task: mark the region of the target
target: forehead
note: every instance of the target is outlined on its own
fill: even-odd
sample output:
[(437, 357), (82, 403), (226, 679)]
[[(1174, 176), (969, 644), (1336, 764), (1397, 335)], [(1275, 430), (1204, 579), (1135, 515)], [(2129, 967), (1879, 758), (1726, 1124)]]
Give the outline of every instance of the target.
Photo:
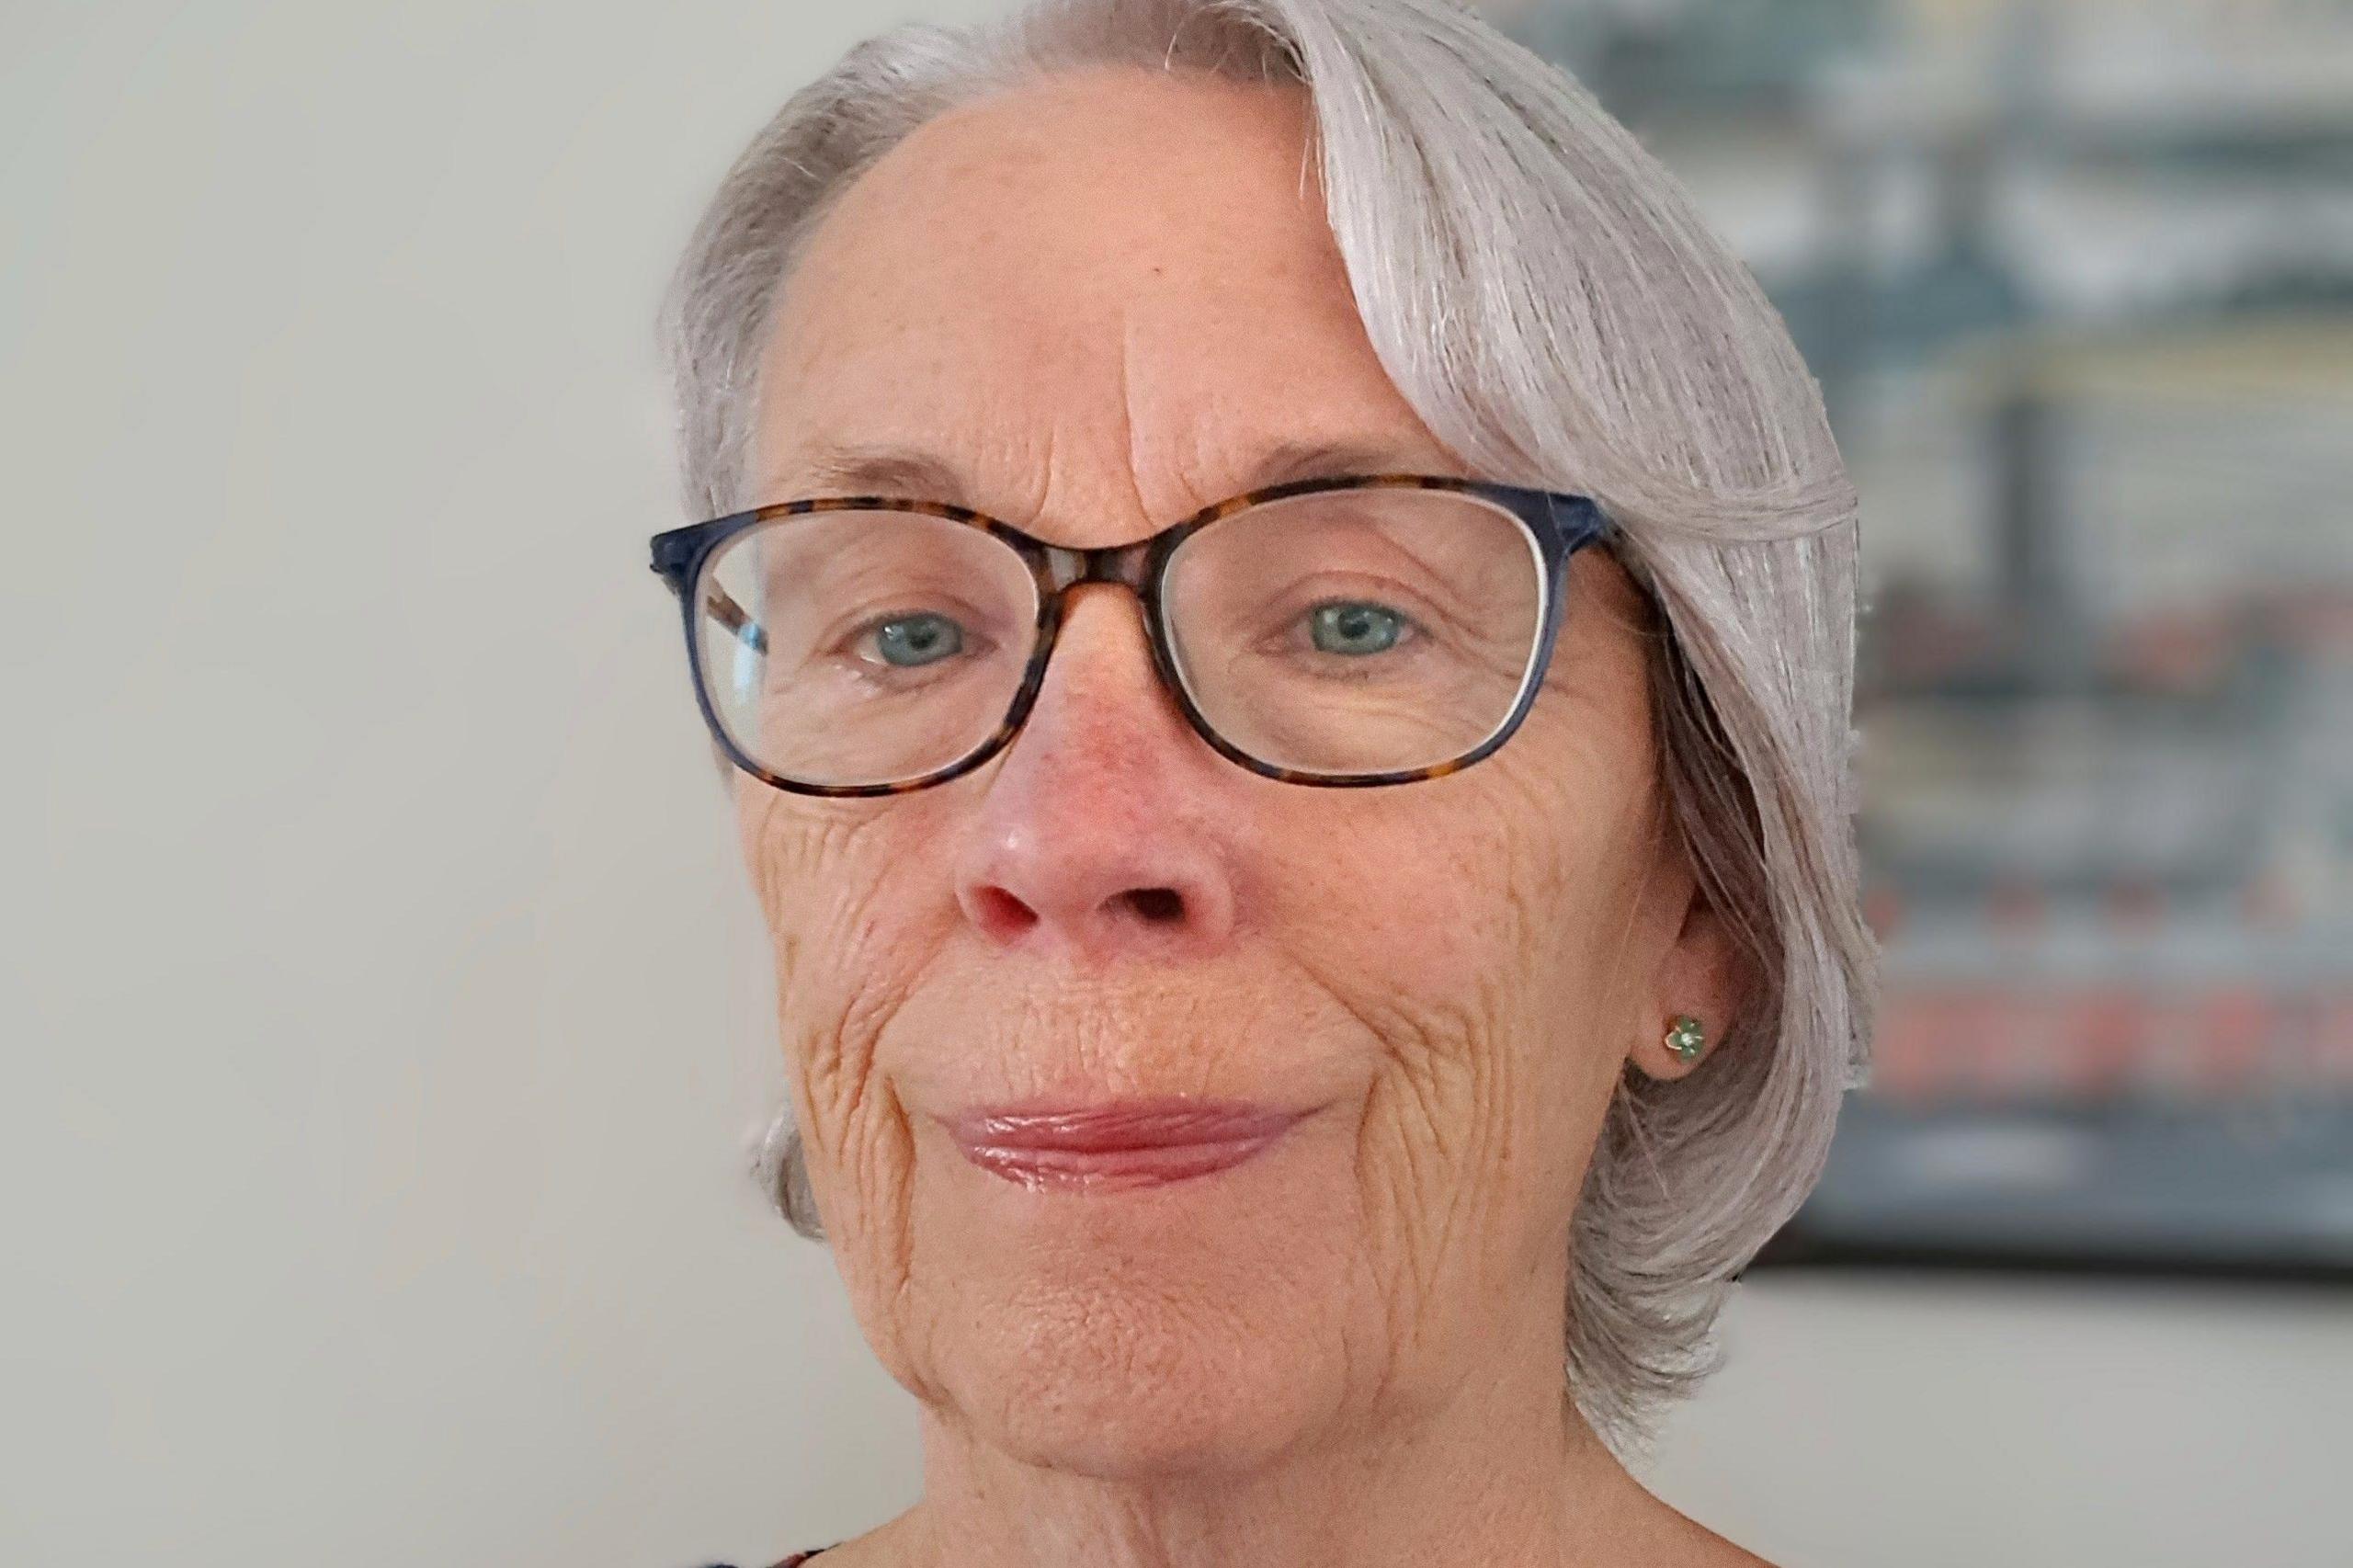
[(1301, 91), (1108, 68), (1054, 79), (930, 121), (855, 181), (821, 225), (785, 290), (764, 357), (755, 477), (775, 491), (818, 449), (846, 446), (936, 449), (972, 476), (974, 506), (1037, 501), (1053, 469), (1133, 483), (1146, 506), (1168, 516), (1222, 496), (1255, 457), (1278, 441), (1381, 447), (1425, 472), (1460, 471), (1391, 383), (1364, 332), (1324, 209)]

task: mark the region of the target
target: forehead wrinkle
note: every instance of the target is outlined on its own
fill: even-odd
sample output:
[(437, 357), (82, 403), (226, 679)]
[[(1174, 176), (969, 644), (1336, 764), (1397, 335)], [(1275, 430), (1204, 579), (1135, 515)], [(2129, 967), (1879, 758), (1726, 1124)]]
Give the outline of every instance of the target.
[[(1159, 527), (1228, 495), (1289, 479), (1373, 469), (1459, 472), (1460, 466), (1413, 418), (1356, 369), (1348, 346), (1335, 344), (1331, 333), (1359, 331), (1329, 241), (1311, 224), (1301, 234), (1310, 253), (1285, 242), (1275, 263), (1252, 245), (1237, 257), (1243, 278), (1287, 277), (1277, 324), (1267, 321), (1270, 301), (1246, 290), (1238, 296), (1201, 268), (1198, 245), (1162, 254), (1179, 238), (1164, 230), (1157, 249), (1130, 255), (1121, 287), (1097, 287), (1083, 270), (1065, 282), (1109, 309), (1076, 313), (1064, 288), (1041, 291), (1034, 260), (1021, 274), (1029, 287), (1007, 290), (980, 312), (995, 327), (988, 347), (1000, 359), (1037, 327), (1051, 327), (1063, 341), (1034, 368), (965, 366), (964, 374), (988, 383), (1012, 380), (1058, 402), (1016, 413), (1026, 426), (1008, 433), (987, 429), (971, 445), (972, 453), (1018, 455), (1017, 466), (1000, 473), (971, 471), (982, 456), (952, 457), (926, 472), (904, 468), (888, 483), (850, 479), (799, 483), (781, 462), (763, 478), (779, 500), (824, 490), (847, 494), (897, 494), (919, 486), (933, 498), (957, 502), (1025, 527), (1053, 515), (1047, 507), (1015, 508), (1006, 501), (1108, 480), (1087, 477), (1067, 424), (1102, 440), (1105, 460), (1127, 461), (1130, 517)], [(982, 170), (1004, 168), (999, 148), (972, 148), (916, 137), (863, 178), (865, 203), (848, 203), (826, 223), (838, 253), (845, 221), (882, 223), (887, 233), (924, 203), (885, 200), (892, 186), (926, 187), (957, 174), (968, 161)], [(825, 346), (829, 381), (845, 377), (852, 385), (906, 387), (908, 369), (920, 366), (935, 378), (947, 372), (938, 345), (886, 331), (880, 341), (842, 340), (851, 322), (830, 312), (809, 312), (804, 289), (800, 317), (819, 332), (802, 347)], [(1288, 398), (1271, 381), (1264, 396), (1274, 407), (1241, 409), (1215, 392), (1231, 376), (1245, 390), (1253, 379), (1264, 381), (1269, 326), (1301, 352), (1279, 380), (1309, 379)], [(1105, 385), (1094, 408), (1082, 402), (1090, 376), (1078, 371), (1090, 336), (1097, 352), (1106, 347), (1111, 308), (1120, 312), (1119, 404), (1115, 414)], [(1324, 217), (1315, 203), (1302, 201), (1302, 177), (1313, 172), (1311, 137), (1294, 142), (1299, 161), (1266, 183), (1279, 205), (1314, 221)], [(1157, 381), (1138, 362), (1154, 351), (1154, 305), (1161, 306), (1169, 351), (1193, 354)], [(892, 302), (875, 292), (890, 280), (842, 270), (835, 253), (826, 276), (878, 310)], [(964, 388), (948, 419), (970, 420), (1014, 402), (1001, 386), (995, 393)], [(1197, 363), (1204, 342), (1249, 360), (1216, 372)], [(1184, 405), (1154, 408), (1155, 388), (1173, 384), (1191, 390)], [(1071, 497), (1072, 522), (1103, 506), (1111, 491)], [(1189, 296), (1168, 289), (1172, 270), (1202, 286)], [(995, 135), (1020, 135), (1026, 121), (1016, 119), (991, 123)], [(805, 410), (830, 406), (805, 386), (795, 401)], [(1336, 449), (1323, 454), (1290, 450), (1327, 440)], [(1298, 292), (1311, 272), (1318, 282), (1311, 297)], [(914, 349), (896, 372), (882, 362)], [(1100, 200), (1117, 196), (1097, 180), (1093, 195)], [(1116, 434), (1097, 422), (1113, 417), (1125, 423)], [(1270, 437), (1284, 447), (1269, 460), (1263, 448)], [(901, 434), (885, 426), (871, 434), (876, 441)], [(1107, 540), (1098, 524), (1086, 528), (1091, 540)], [(1056, 251), (1062, 261), (1097, 251)], [(1068, 537), (1046, 522), (1040, 537)], [(802, 282), (816, 282), (816, 270), (804, 267)], [(918, 141), (931, 156), (910, 153)], [(1263, 242), (1269, 225), (1253, 225)]]
[(1139, 475), (1142, 469), (1142, 455), (1138, 449), (1140, 426), (1135, 415), (1132, 361), (1137, 324), (1133, 309), (1122, 310), (1119, 365), (1120, 387), (1120, 410), (1125, 429), (1126, 470), (1129, 494), (1133, 506), (1131, 517), (1141, 520), (1146, 532), (1161, 525), (1153, 518), (1153, 510), (1145, 499)]
[[(967, 506), (1026, 528), (1050, 522), (1059, 509), (1044, 503), (1013, 506), (992, 500), (1000, 493), (1011, 494), (936, 444), (819, 437), (800, 443), (796, 450), (772, 464), (762, 484), (779, 501), (824, 494), (881, 495), (944, 501)], [(1162, 527), (1231, 495), (1299, 479), (1354, 472), (1415, 472), (1461, 475), (1463, 466), (1438, 448), (1370, 431), (1346, 430), (1331, 435), (1282, 436), (1259, 443), (1219, 442), (1218, 451), (1240, 449), (1248, 454), (1216, 480), (1200, 479), (1208, 471), (1198, 437), (1188, 439), (1177, 465), (1180, 495), (1171, 506), (1148, 511), (1142, 497), (1131, 443), (1131, 491), (1136, 494), (1137, 514)], [(1047, 423), (1040, 472), (1050, 478), (1054, 472), (1058, 424)]]

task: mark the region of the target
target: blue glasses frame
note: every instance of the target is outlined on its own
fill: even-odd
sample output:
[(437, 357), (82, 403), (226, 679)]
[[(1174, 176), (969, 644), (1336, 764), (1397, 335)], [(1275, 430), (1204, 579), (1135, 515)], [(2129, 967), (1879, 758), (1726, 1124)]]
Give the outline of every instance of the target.
[[(1071, 588), (1089, 582), (1126, 585), (1142, 602), (1155, 671), (1190, 725), (1217, 753), (1260, 777), (1320, 787), (1345, 788), (1402, 784), (1453, 774), (1495, 753), (1521, 726), (1549, 671), (1567, 595), (1569, 562), (1577, 550), (1614, 536), (1617, 528), (1600, 506), (1587, 495), (1450, 476), (1378, 472), (1295, 480), (1230, 496), (1145, 538), (1124, 545), (1085, 549), (1050, 543), (998, 518), (952, 503), (882, 495), (817, 497), (770, 504), (652, 535), (650, 567), (679, 598), (696, 702), (719, 746), (737, 767), (781, 791), (820, 797), (871, 797), (906, 793), (955, 778), (983, 766), (1017, 734), (1040, 691)], [(1221, 734), (1201, 712), (1181, 677), (1164, 614), (1163, 586), (1174, 552), (1192, 535), (1261, 505), (1302, 494), (1380, 487), (1453, 492), (1493, 503), (1515, 517), (1537, 547), (1546, 592), (1535, 653), (1506, 720), (1476, 747), (1441, 763), (1407, 770), (1349, 774), (1311, 773), (1258, 759)], [(779, 776), (745, 753), (722, 723), (711, 700), (693, 588), (714, 553), (743, 531), (776, 519), (836, 511), (881, 509), (931, 516), (984, 530), (1012, 550), (1030, 571), (1038, 594), (1037, 643), (1005, 717), (988, 737), (955, 761), (914, 778), (870, 785), (819, 785)], [(759, 629), (733, 597), (714, 589), (702, 608), (740, 638), (758, 640)]]

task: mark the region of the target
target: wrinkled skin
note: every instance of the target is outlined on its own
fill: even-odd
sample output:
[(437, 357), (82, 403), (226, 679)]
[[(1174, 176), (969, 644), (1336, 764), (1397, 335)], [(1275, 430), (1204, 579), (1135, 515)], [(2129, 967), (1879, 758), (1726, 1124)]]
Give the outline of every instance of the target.
[[(1253, 777), (1201, 743), (1155, 681), (1137, 603), (1116, 585), (1079, 589), (1035, 711), (1011, 748), (965, 778), (902, 798), (825, 801), (738, 779), (741, 841), (773, 936), (791, 1094), (831, 1244), (868, 1340), (924, 1409), (926, 1493), (918, 1506), (823, 1561), (938, 1563), (1756, 1562), (1642, 1491), (1563, 1403), (1562, 1350), (1570, 1216), (1605, 1106), (1623, 1069), (1681, 1075), (1659, 1034), (1683, 1010), (1720, 1026), (1737, 1003), (1732, 949), (1665, 831), (1644, 680), (1646, 604), (1605, 551), (1580, 553), (1558, 654), (1530, 718), (1505, 749), (1454, 777), (1395, 788), (1325, 790)], [(1358, 320), (1306, 151), (1303, 99), (1269, 89), (1106, 70), (1067, 76), (934, 121), (856, 183), (790, 283), (764, 367), (754, 500), (814, 494), (801, 458), (820, 441), (891, 442), (935, 450), (965, 478), (965, 502), (1070, 545), (1121, 544), (1247, 485), (1256, 452), (1277, 437), (1380, 439), (1401, 469), (1462, 474), (1389, 382)], [(926, 1112), (1057, 1090), (1229, 1095), (1316, 1110), (1266, 1155), (1210, 1178), (1119, 1194), (1029, 1191), (969, 1164)]]

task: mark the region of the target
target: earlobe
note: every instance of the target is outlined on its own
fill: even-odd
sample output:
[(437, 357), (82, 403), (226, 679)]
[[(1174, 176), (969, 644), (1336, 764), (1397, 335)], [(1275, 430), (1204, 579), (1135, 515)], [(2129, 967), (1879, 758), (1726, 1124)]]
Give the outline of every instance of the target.
[(1694, 886), (1679, 932), (1660, 962), (1649, 1012), (1639, 1023), (1642, 1032), (1630, 1057), (1651, 1077), (1677, 1079), (1699, 1068), (1712, 1046), (1722, 1040), (1745, 996), (1745, 960), (1737, 941), (1705, 897)]

